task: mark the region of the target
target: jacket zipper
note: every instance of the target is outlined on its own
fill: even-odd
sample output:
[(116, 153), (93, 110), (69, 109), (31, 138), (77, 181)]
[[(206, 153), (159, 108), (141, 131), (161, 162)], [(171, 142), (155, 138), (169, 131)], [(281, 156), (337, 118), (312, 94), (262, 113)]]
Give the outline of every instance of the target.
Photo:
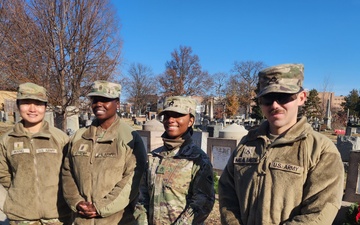
[(37, 156), (36, 149), (34, 145), (34, 141), (32, 137), (30, 140), (32, 150), (34, 154), (34, 166), (35, 182), (35, 186), (36, 194), (38, 201), (38, 203), (41, 203), (38, 205), (39, 209), (39, 217), (42, 218), (44, 214), (42, 206), (43, 206), (42, 202), (42, 198), (40, 196), (40, 190), (39, 183), (40, 183), (38, 174), (37, 165)]

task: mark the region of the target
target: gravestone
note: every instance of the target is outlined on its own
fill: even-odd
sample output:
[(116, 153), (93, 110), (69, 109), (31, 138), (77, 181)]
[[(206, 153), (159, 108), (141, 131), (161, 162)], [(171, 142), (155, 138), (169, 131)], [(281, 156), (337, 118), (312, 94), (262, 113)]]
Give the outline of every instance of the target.
[(66, 129), (66, 133), (71, 136), (73, 134), (79, 129), (79, 114), (78, 116), (79, 109), (74, 106), (68, 106), (66, 109), (66, 125), (67, 125)]
[(360, 202), (360, 151), (352, 151), (351, 150), (350, 155), (349, 167), (347, 175), (346, 184), (345, 194), (343, 200), (349, 202)]
[(217, 124), (215, 125), (208, 125), (206, 129), (206, 130), (209, 134), (209, 137), (215, 137), (215, 138), (219, 137), (219, 131), (223, 129), (223, 125), (221, 124)]
[(92, 120), (86, 120), (85, 125), (85, 127), (89, 127), (92, 123)]
[(79, 114), (79, 127), (86, 127), (86, 124), (89, 119), (90, 121), (89, 114), (87, 113), (83, 112)]
[(226, 127), (222, 130), (219, 131), (219, 138), (224, 138), (235, 139), (242, 140), (240, 139), (248, 133), (244, 126), (239, 125), (235, 123), (232, 124)]
[(3, 122), (4, 122), (5, 111), (4, 113), (4, 111), (0, 111), (0, 121)]
[(357, 133), (357, 128), (355, 127), (347, 126), (346, 128), (345, 135), (348, 136), (352, 136), (352, 135)]
[(360, 137), (352, 136), (346, 136), (338, 135), (337, 138), (337, 143), (336, 145), (339, 151), (343, 162), (349, 162), (350, 154), (351, 151), (360, 150)]
[(17, 111), (13, 113), (14, 117), (14, 122), (16, 123), (20, 121), (21, 120), (20, 113)]
[(214, 171), (218, 173), (220, 176), (227, 163), (229, 158), (239, 142), (239, 140), (238, 139), (234, 139), (218, 138), (209, 137), (207, 141), (208, 144), (207, 149), (207, 153), (210, 159), (213, 166)]
[(49, 111), (45, 113), (45, 115), (44, 120), (48, 122), (50, 126), (54, 126), (54, 116), (52, 111)]
[(331, 117), (330, 103), (330, 99), (327, 100), (327, 105), (326, 114), (324, 120), (324, 124), (326, 125), (326, 129), (331, 129), (332, 125), (331, 127), (331, 121), (332, 115)]
[(149, 152), (163, 145), (162, 137), (161, 136), (164, 132), (165, 130), (162, 123), (159, 121), (155, 119), (147, 121), (142, 125), (142, 130), (137, 130), (137, 131), (140, 135), (144, 143), (147, 152)]
[(202, 149), (206, 154), (207, 151), (207, 141), (209, 134), (208, 132), (196, 131), (194, 131), (192, 137), (193, 140), (195, 144), (196, 145)]

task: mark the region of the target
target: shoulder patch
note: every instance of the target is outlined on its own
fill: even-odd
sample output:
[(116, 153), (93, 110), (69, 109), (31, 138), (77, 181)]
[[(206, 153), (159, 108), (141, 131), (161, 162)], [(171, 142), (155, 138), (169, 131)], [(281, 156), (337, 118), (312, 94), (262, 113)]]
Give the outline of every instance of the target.
[(253, 157), (255, 154), (255, 148), (257, 147), (253, 146), (244, 146), (244, 149), (242, 153), (242, 157)]

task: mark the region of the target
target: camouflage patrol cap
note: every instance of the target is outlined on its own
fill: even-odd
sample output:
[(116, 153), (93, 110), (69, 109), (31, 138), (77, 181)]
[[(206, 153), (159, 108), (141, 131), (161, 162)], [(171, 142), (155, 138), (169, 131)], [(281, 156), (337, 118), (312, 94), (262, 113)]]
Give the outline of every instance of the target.
[(43, 102), (48, 102), (47, 92), (45, 88), (36, 84), (28, 82), (26, 83), (20, 84), (17, 91), (17, 100), (30, 99), (37, 100)]
[(182, 114), (193, 114), (191, 115), (195, 117), (196, 113), (195, 114), (196, 108), (196, 100), (190, 97), (178, 96), (170, 96), (172, 97), (167, 97), (164, 102), (164, 107), (162, 112), (160, 112), (158, 116), (160, 116), (164, 114), (165, 112), (170, 111), (176, 112)]
[(121, 89), (121, 85), (119, 84), (106, 81), (102, 80), (98, 80), (98, 81), (93, 82), (90, 93), (87, 95), (88, 97), (97, 96), (113, 99), (115, 98), (119, 98), (120, 97)]
[(258, 73), (259, 79), (259, 92), (257, 96), (258, 97), (262, 96), (266, 94), (275, 92), (276, 93), (288, 93), (292, 94), (297, 93), (302, 90), (302, 86), (304, 77), (304, 66), (301, 64), (283, 64), (271, 67), (270, 67), (263, 70)]

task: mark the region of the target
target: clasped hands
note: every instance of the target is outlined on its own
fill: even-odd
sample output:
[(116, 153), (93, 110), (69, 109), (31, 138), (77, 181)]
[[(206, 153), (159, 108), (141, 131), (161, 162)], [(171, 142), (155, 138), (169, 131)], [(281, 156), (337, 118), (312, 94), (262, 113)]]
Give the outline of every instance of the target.
[(83, 216), (87, 218), (91, 218), (98, 217), (99, 215), (97, 212), (95, 207), (92, 202), (89, 202), (81, 201), (77, 204), (76, 208), (78, 213)]

